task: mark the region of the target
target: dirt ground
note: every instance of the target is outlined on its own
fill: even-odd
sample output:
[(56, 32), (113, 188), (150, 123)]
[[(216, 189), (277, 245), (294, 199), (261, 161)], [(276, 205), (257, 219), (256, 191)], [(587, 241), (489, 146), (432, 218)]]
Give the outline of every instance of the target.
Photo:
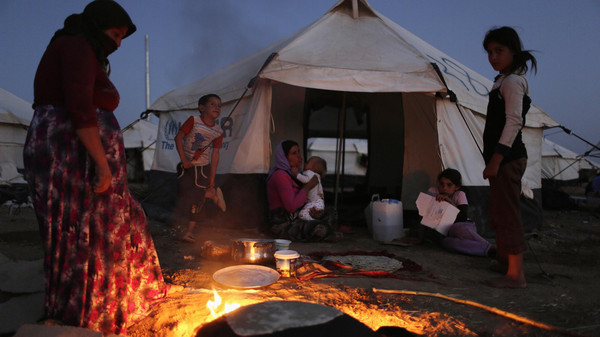
[[(130, 336), (192, 336), (203, 323), (212, 320), (205, 303), (214, 298), (213, 289), (227, 302), (235, 302), (243, 305), (269, 300), (300, 300), (332, 306), (358, 319), (375, 330), (382, 326), (400, 326), (417, 335), (430, 336), (566, 336), (571, 335), (600, 336), (600, 265), (598, 258), (600, 239), (600, 215), (587, 207), (574, 211), (545, 211), (543, 227), (528, 236), (529, 250), (524, 254), (527, 289), (496, 289), (485, 286), (480, 281), (497, 276), (489, 268), (491, 260), (487, 258), (466, 256), (445, 251), (432, 243), (415, 246), (384, 245), (371, 239), (365, 226), (358, 221), (352, 228), (355, 232), (334, 243), (292, 243), (290, 248), (304, 255), (314, 252), (344, 252), (354, 250), (389, 253), (416, 263), (423, 270), (400, 273), (406, 278), (331, 277), (301, 281), (285, 278), (265, 287), (249, 290), (228, 288), (211, 279), (214, 272), (233, 263), (227, 260), (206, 259), (201, 256), (203, 240), (226, 244), (233, 238), (262, 238), (262, 234), (252, 229), (242, 230), (203, 224), (197, 231), (198, 242), (194, 244), (179, 241), (179, 230), (154, 219), (149, 222), (165, 278), (171, 283), (184, 286), (182, 290), (173, 293), (146, 318), (128, 329)], [(32, 210), (24, 207), (17, 215), (8, 216), (8, 209), (5, 205), (0, 210), (0, 253), (13, 260), (35, 260), (41, 258), (42, 253)], [(0, 292), (0, 304), (15, 295)], [(502, 314), (494, 313), (486, 308), (494, 308)]]

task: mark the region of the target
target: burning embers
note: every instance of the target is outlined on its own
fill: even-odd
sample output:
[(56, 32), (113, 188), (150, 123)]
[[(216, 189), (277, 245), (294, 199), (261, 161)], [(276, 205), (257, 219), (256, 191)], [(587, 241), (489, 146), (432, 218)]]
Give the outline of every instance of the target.
[(241, 305), (237, 303), (222, 303), (222, 299), (217, 293), (217, 291), (213, 289), (214, 296), (214, 300), (208, 300), (206, 305), (209, 310), (211, 314), (213, 319), (215, 319), (225, 314), (233, 311), (239, 308)]

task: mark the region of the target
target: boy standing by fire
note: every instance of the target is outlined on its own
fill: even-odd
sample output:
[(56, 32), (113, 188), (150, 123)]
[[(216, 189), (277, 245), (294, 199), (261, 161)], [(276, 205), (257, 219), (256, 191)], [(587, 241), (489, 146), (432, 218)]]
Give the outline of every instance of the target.
[(176, 147), (181, 161), (177, 166), (178, 182), (178, 199), (175, 211), (176, 220), (187, 220), (188, 224), (187, 230), (182, 239), (187, 242), (195, 242), (193, 231), (206, 199), (211, 199), (224, 213), (226, 206), (222, 192), (218, 186), (215, 190), (214, 182), (219, 159), (219, 151), (222, 145), (223, 137), (223, 130), (215, 123), (221, 111), (221, 98), (215, 94), (209, 94), (201, 97), (198, 102), (199, 116), (191, 116), (184, 122), (175, 138)]

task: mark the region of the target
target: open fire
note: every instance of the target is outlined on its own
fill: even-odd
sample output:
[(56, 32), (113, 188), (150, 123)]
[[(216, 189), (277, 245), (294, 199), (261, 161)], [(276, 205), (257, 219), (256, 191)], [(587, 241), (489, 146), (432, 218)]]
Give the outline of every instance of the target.
[(240, 307), (241, 305), (237, 303), (223, 303), (223, 306), (221, 297), (217, 293), (217, 291), (213, 289), (214, 296), (214, 300), (208, 300), (206, 305), (209, 310), (211, 314), (213, 319), (215, 319), (223, 315), (233, 311)]
[(185, 284), (187, 290), (175, 294), (160, 306), (160, 310), (143, 323), (130, 330), (131, 334), (137, 336), (146, 336), (149, 329), (155, 337), (193, 336), (203, 326), (239, 308), (261, 302), (274, 301), (296, 301), (320, 304), (335, 308), (356, 319), (375, 331), (382, 327), (389, 326), (401, 327), (417, 335), (431, 335), (476, 336), (477, 332), (473, 330), (471, 325), (463, 321), (464, 317), (455, 317), (444, 313), (443, 306), (433, 309), (431, 300), (409, 296), (377, 293), (370, 290), (319, 280), (308, 282), (301, 282), (291, 278), (283, 278), (268, 286), (252, 289), (226, 288), (215, 287), (215, 281), (212, 273), (202, 269), (190, 269), (172, 275), (170, 281), (177, 284)]
[[(134, 336), (149, 336), (146, 331), (152, 331), (152, 336), (159, 337), (193, 336), (204, 325), (240, 307), (268, 301), (300, 301), (321, 304), (335, 308), (356, 319), (375, 331), (381, 327), (388, 326), (402, 327), (417, 335), (478, 336), (460, 317), (454, 317), (437, 311), (424, 309), (423, 302), (417, 301), (412, 297), (374, 293), (367, 290), (350, 287), (312, 282), (301, 283), (290, 280), (283, 280), (266, 288), (241, 290), (237, 289), (222, 289), (211, 287), (207, 289), (198, 283), (197, 287), (185, 292), (178, 293), (160, 306), (160, 310), (146, 320), (146, 322), (133, 327), (129, 333)], [(197, 279), (198, 274), (192, 273), (188, 276)]]
[[(289, 292), (283, 288), (275, 292), (269, 290), (244, 292), (234, 296), (240, 300), (233, 300), (224, 294), (220, 294), (213, 288), (212, 292), (213, 297), (206, 302), (206, 308), (210, 311), (211, 317), (205, 317), (205, 324), (239, 308), (239, 307), (272, 300), (298, 300), (306, 302), (317, 303), (333, 307), (355, 318), (375, 331), (384, 326), (397, 326), (405, 328), (413, 333), (425, 335), (439, 329), (446, 332), (451, 331), (457, 336), (476, 336), (476, 334), (469, 330), (463, 323), (443, 314), (435, 312), (430, 313), (426, 312), (418, 314), (412, 311), (406, 312), (396, 304), (368, 298), (365, 293), (344, 292), (336, 291), (326, 287), (315, 291), (306, 289), (306, 293), (299, 289)], [(286, 295), (281, 295), (282, 290)]]

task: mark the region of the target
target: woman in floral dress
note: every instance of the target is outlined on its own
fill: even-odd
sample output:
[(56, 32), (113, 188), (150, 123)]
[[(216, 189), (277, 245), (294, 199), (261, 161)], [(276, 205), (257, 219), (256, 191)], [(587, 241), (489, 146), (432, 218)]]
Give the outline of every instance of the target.
[(136, 29), (129, 16), (122, 7), (112, 0), (97, 0), (87, 5), (82, 13), (69, 16), (65, 21), (64, 27), (56, 32), (46, 50), (37, 69), (34, 85), (34, 116), (29, 129), (24, 151), (25, 175), (28, 182), (44, 246), (45, 298), (45, 320), (89, 328), (108, 334), (125, 334), (127, 326), (144, 316), (153, 305), (165, 298), (168, 286), (163, 279), (158, 259), (141, 204), (130, 195), (127, 180), (123, 141), (119, 125), (113, 113), (119, 102), (119, 94), (109, 79), (109, 64), (106, 57), (120, 46), (121, 40), (132, 34)]

